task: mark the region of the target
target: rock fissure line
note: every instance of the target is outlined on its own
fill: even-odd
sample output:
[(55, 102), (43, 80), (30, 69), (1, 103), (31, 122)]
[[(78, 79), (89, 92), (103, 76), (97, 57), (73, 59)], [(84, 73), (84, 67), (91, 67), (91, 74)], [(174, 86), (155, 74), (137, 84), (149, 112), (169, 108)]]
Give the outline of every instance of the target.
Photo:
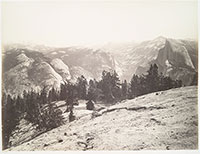
[(105, 113), (111, 112), (117, 110), (122, 110), (123, 109), (133, 111), (148, 110), (158, 109), (157, 110), (161, 109), (165, 109), (167, 107), (159, 106), (152, 106), (148, 107), (143, 106), (139, 107), (134, 107), (130, 108), (126, 107), (117, 108), (107, 109), (107, 110), (102, 112), (101, 115), (103, 115)]

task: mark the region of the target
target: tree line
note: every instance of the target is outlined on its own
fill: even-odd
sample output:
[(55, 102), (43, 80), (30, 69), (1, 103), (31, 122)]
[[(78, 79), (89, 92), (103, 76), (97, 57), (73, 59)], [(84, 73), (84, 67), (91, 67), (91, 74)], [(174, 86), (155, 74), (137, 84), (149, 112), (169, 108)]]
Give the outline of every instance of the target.
[(131, 99), (136, 97), (142, 95), (149, 93), (165, 90), (167, 90), (173, 88), (177, 88), (182, 86), (182, 81), (180, 80), (174, 80), (170, 77), (169, 76), (165, 76), (161, 73), (159, 75), (158, 66), (155, 64), (151, 65), (150, 66), (150, 67), (145, 75), (144, 74), (140, 76), (134, 74), (131, 79), (130, 83), (129, 83), (125, 80), (121, 82), (119, 78), (117, 73), (115, 71), (107, 72), (109, 71), (104, 71), (102, 72), (102, 76), (100, 81), (92, 80), (90, 80), (88, 84), (85, 78), (79, 79), (78, 89), (85, 93), (83, 94), (81, 98), (83, 99), (97, 101), (102, 101), (105, 103), (113, 103), (126, 99)]
[(53, 88), (49, 92), (45, 86), (40, 92), (30, 91), (31, 92), (24, 91), (23, 96), (12, 97), (8, 94), (3, 93), (2, 98), (2, 117), (3, 123), (2, 127), (3, 135), (3, 148), (5, 149), (9, 144), (9, 138), (12, 132), (22, 118), (36, 125), (38, 130), (49, 130), (59, 126), (63, 123), (62, 111), (57, 107), (53, 101), (58, 101), (62, 100), (66, 101), (67, 108), (66, 112), (70, 112), (69, 117), (69, 121), (73, 121), (75, 118), (73, 111), (74, 102), (81, 99), (95, 102), (100, 101), (104, 103), (111, 104), (126, 99), (131, 99), (148, 93), (180, 87), (182, 86), (182, 80), (173, 80), (168, 76), (164, 76), (158, 73), (158, 67), (155, 63), (154, 65), (150, 65), (150, 67), (146, 74), (139, 76), (134, 74), (131, 79), (130, 84), (125, 80), (121, 82), (116, 71), (103, 71), (102, 74), (101, 80), (98, 81), (94, 79), (88, 82), (84, 76), (78, 77), (75, 84), (68, 82), (60, 85), (60, 89), (59, 91)]

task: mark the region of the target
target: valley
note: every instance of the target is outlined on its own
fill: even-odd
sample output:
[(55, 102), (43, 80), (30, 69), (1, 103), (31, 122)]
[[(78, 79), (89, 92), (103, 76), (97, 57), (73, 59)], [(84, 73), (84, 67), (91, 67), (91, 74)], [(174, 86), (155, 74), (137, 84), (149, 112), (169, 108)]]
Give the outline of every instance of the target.
[(71, 82), (75, 83), (78, 77), (82, 75), (88, 80), (93, 79), (100, 80), (103, 70), (109, 71), (114, 70), (118, 73), (120, 79), (130, 81), (133, 74), (140, 75), (145, 74), (151, 64), (157, 64), (159, 72), (165, 76), (169, 76), (174, 80), (182, 80), (183, 84), (187, 86), (192, 84), (193, 81), (197, 79), (198, 51), (197, 41), (187, 40), (178, 40), (162, 37), (158, 37), (153, 40), (145, 41), (140, 43), (114, 44), (107, 45), (96, 48), (77, 47), (57, 48), (42, 46), (36, 46), (32, 47), (20, 45), (15, 45), (5, 46), (5, 52), (3, 55), (3, 90), (7, 93), (14, 95), (22, 94), (24, 90), (28, 91), (32, 90), (40, 90), (45, 86), (49, 87), (49, 90), (52, 87), (59, 89), (60, 84), (64, 84), (66, 82)]

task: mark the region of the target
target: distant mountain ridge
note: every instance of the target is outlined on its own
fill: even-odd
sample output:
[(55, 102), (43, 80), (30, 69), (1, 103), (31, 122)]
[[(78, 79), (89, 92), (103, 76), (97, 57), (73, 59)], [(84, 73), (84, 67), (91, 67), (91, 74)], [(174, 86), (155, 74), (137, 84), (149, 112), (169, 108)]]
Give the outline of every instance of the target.
[(76, 82), (76, 79), (83, 74), (88, 80), (94, 78), (98, 80), (101, 78), (101, 74), (103, 70), (116, 70), (121, 80), (125, 79), (130, 80), (133, 74), (137, 74), (140, 75), (145, 74), (151, 64), (156, 63), (159, 69), (165, 76), (169, 76), (173, 79), (178, 79), (182, 80), (184, 85), (190, 85), (192, 81), (197, 74), (198, 70), (198, 42), (191, 40), (179, 40), (162, 37), (155, 38), (157, 39), (142, 42), (138, 44), (136, 43), (126, 43), (118, 45), (114, 44), (110, 44), (99, 47), (96, 49), (81, 47), (74, 47), (58, 48), (43, 46), (33, 46), (19, 45), (17, 44), (4, 47), (3, 58), (3, 87), (4, 91), (13, 95), (22, 94), (24, 90), (30, 91), (31, 90), (39, 90), (46, 85), (48, 88), (54, 87), (58, 90), (61, 83), (69, 82)]
[(111, 55), (107, 53), (100, 51), (95, 51), (91, 49), (83, 48), (64, 48), (66, 49), (51, 48), (49, 52), (40, 53), (40, 52), (22, 48), (11, 48), (3, 54), (3, 90), (7, 93), (14, 95), (22, 94), (24, 90), (29, 91), (34, 90), (38, 91), (45, 87), (49, 89), (52, 87), (59, 89), (60, 88), (60, 84), (64, 84), (66, 82), (76, 82), (76, 80), (79, 76), (84, 75), (88, 80), (94, 78), (99, 79), (103, 70), (114, 70), (115, 68), (113, 59)]

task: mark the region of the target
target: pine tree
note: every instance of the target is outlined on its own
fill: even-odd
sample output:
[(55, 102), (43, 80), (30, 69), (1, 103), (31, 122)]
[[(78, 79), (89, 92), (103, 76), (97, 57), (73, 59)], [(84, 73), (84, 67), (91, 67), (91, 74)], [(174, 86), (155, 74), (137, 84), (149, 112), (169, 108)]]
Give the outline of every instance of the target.
[(109, 72), (103, 71), (102, 74), (102, 79), (99, 83), (100, 85), (100, 89), (102, 90), (104, 98), (107, 102), (112, 103), (114, 100), (115, 99), (112, 92), (112, 88), (111, 73)]
[(177, 80), (177, 87), (182, 87), (182, 80)]
[(169, 76), (165, 76), (167, 77), (164, 77), (163, 82), (163, 90), (167, 90), (173, 88), (173, 81)]
[(67, 99), (65, 100), (66, 104), (67, 107), (66, 112), (70, 112), (68, 111), (73, 110), (74, 104), (75, 99), (78, 97), (78, 93), (76, 88), (78, 88), (74, 85), (69, 83), (67, 86)]
[(126, 99), (128, 96), (128, 85), (126, 80), (124, 80), (124, 82), (122, 84), (122, 99)]
[(192, 86), (193, 85), (198, 85), (198, 73), (196, 72), (193, 77), (192, 81), (190, 85)]
[(40, 103), (42, 104), (46, 104), (48, 100), (47, 95), (47, 91), (48, 91), (46, 86), (44, 86), (40, 94)]
[(71, 110), (69, 116), (69, 122), (71, 122), (75, 120), (75, 116), (74, 115), (73, 110)]
[(42, 110), (41, 108), (41, 113), (39, 118), (38, 120), (39, 124), (38, 122), (38, 127), (39, 129), (43, 129), (45, 128), (46, 130), (50, 130), (59, 126), (64, 123), (63, 122), (64, 117), (62, 115), (62, 111), (55, 105), (50, 102), (48, 102), (43, 108)]
[(159, 90), (159, 79), (160, 81), (158, 71), (158, 66), (156, 64), (152, 65), (151, 63), (149, 70), (147, 71), (146, 80), (147, 85), (146, 83), (146, 85), (147, 93), (154, 92)]
[(38, 104), (45, 104), (44, 100), (45, 100), (47, 99), (43, 97), (45, 96), (44, 94), (40, 95), (36, 93), (32, 90), (29, 94), (28, 92), (26, 103), (26, 116), (25, 118), (29, 121), (33, 123), (37, 123), (38, 119), (39, 111)]
[(79, 99), (86, 99), (87, 93), (87, 82), (86, 78), (82, 75), (81, 77), (78, 77), (77, 81), (77, 85), (78, 95)]
[(138, 76), (134, 74), (132, 78), (130, 83), (129, 98), (133, 98), (139, 95), (139, 83), (140, 85), (139, 81), (139, 77)]
[(52, 89), (49, 91), (48, 96), (48, 101), (50, 102), (58, 100), (58, 93), (57, 92), (54, 88), (53, 86)]
[(121, 86), (119, 78), (117, 73), (116, 72), (115, 70), (111, 75), (111, 79), (112, 87), (111, 86), (112, 93), (116, 100), (117, 102), (121, 97), (121, 93), (120, 86)]
[(90, 79), (89, 84), (87, 98), (89, 100), (97, 101), (96, 100), (98, 96), (97, 85), (95, 81), (91, 80)]
[(18, 114), (23, 114), (25, 112), (24, 105), (25, 107), (23, 99), (18, 95), (15, 101), (16, 103), (16, 112), (18, 112)]
[(97, 87), (102, 91), (103, 99), (108, 103), (112, 103), (117, 100), (121, 97), (120, 82), (119, 78), (116, 72), (115, 71), (111, 72), (108, 72), (104, 70), (102, 73), (102, 80), (98, 82), (98, 83)]
[(67, 98), (67, 88), (69, 83), (64, 83), (66, 84), (61, 84), (60, 89), (60, 100), (66, 100)]

